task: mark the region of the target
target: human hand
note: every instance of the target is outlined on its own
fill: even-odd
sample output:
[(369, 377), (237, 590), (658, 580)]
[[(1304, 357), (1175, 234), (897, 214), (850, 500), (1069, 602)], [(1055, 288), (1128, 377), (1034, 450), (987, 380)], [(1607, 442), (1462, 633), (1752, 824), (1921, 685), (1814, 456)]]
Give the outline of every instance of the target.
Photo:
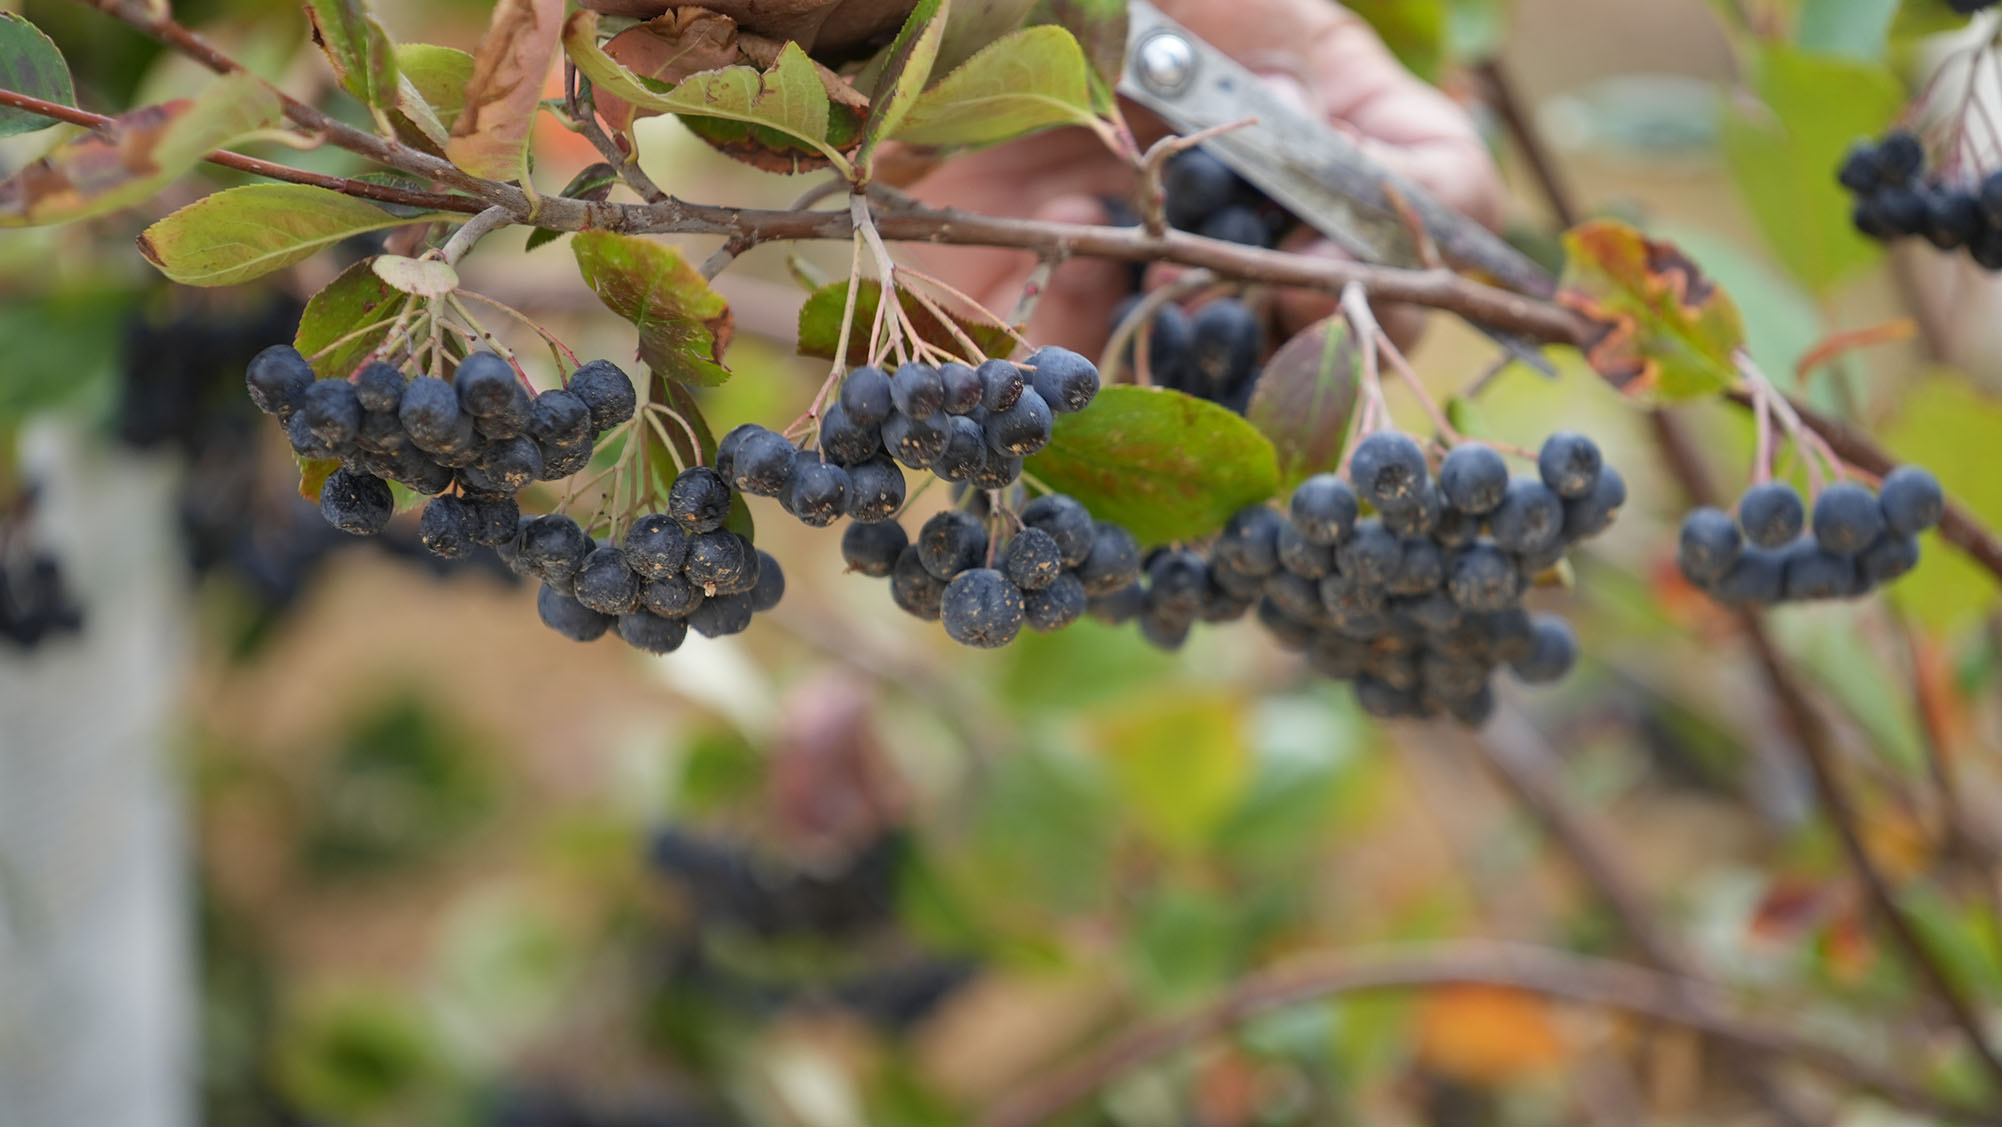
[[(1351, 135), (1377, 162), (1417, 183), (1445, 204), (1491, 227), (1498, 221), (1501, 195), (1497, 174), (1469, 117), (1445, 95), (1406, 72), (1367, 24), (1346, 8), (1319, 0), (1156, 0), (1163, 12), (1262, 76), (1280, 96)], [(1053, 131), (950, 159), (910, 187), (910, 193), (929, 203), (996, 215), (1062, 222), (1103, 223), (1109, 219), (1102, 199), (1130, 197), (1134, 173), (1092, 134), (1081, 129)], [(1032, 320), (1032, 338), (1096, 354), (1105, 341), (1115, 306), (1127, 295), (1125, 263), (1072, 260), (1056, 270)], [(1019, 251), (926, 246), (912, 250), (927, 268), (995, 310), (1010, 309), (1034, 265), (1033, 257)], [(1333, 312), (1330, 295), (1281, 290), (1273, 300), (1282, 338)], [(1292, 252), (1345, 257), (1330, 241), (1310, 230), (1300, 230), (1281, 247)], [(1385, 310), (1385, 328), (1408, 343), (1421, 321), (1416, 312)], [(1149, 114), (1128, 118), (1144, 145), (1164, 130)], [(1150, 288), (1172, 274), (1158, 266), (1148, 274)]]

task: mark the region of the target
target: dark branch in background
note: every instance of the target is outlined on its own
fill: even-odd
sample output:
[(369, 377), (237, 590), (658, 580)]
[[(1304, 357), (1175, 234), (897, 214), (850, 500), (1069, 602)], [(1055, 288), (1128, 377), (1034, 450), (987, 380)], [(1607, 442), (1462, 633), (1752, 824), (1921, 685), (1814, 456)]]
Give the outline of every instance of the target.
[(1275, 1009), (1358, 992), (1460, 985), (1502, 986), (1573, 1002), (1619, 1010), (1695, 1030), (1727, 1046), (1798, 1062), (1895, 1104), (1952, 1122), (1994, 1123), (1994, 1110), (1947, 1103), (1911, 1083), (1898, 1071), (1846, 1053), (1774, 1023), (1726, 1013), (1724, 998), (1713, 986), (1628, 965), (1529, 946), (1483, 942), (1452, 942), (1413, 949), (1407, 945), (1379, 955), (1345, 953), (1306, 957), (1241, 980), (1225, 996), (1185, 1016), (1135, 1028), (1103, 1048), (1018, 1088), (980, 1120), (984, 1127), (1025, 1127), (1046, 1121), (1120, 1075)]
[[(210, 163), (279, 181), (316, 186), (351, 196), (424, 209), (471, 213), (483, 210), (482, 202), (467, 197), (415, 191), (353, 179), (319, 174), (227, 151), (218, 151), (206, 158)], [(0, 88), (0, 104), (71, 124), (95, 128), (111, 122), (113, 118), (6, 90)]]

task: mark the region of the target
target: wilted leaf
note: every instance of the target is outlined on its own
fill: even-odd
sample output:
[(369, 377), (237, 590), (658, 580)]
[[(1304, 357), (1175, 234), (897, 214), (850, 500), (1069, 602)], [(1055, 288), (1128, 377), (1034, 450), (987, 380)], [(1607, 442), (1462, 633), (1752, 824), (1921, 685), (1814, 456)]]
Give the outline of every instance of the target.
[(406, 294), (428, 299), (441, 297), (454, 291), (459, 287), (459, 279), (454, 268), (442, 260), (430, 258), (416, 258), (394, 255), (380, 255), (371, 260), (375, 274), (393, 288)]
[[(746, 63), (739, 46), (737, 25), (729, 16), (694, 6), (679, 8), (620, 32), (602, 45), (605, 53), (635, 75), (670, 87), (693, 74)], [(593, 104), (611, 130), (622, 133), (628, 130), (637, 115), (635, 107), (608, 90), (593, 89)]]
[(453, 127), (446, 149), (449, 159), (468, 172), (493, 179), (512, 180), (525, 176), (528, 141), (562, 28), (563, 0), (499, 0), (475, 57), (475, 67), (465, 90), (465, 106)]
[(422, 220), (395, 215), (366, 201), (309, 185), (259, 184), (227, 189), (208, 196), (151, 225), (138, 239), (140, 252), (172, 281), (195, 286), (226, 286), (245, 282), (305, 259), (321, 249), (352, 236)]
[(457, 122), (466, 104), (468, 87), (475, 71), (475, 61), (470, 54), (454, 48), (418, 43), (406, 43), (396, 46), (395, 52), (401, 79), (410, 86), (448, 130)]
[(1104, 388), (1086, 411), (1057, 417), (1052, 444), (1027, 462), (1026, 471), (1053, 489), (1070, 494), (1088, 506), (1095, 517), (1124, 525), (1145, 545), (1193, 539), (1215, 532), (1239, 509), (1267, 500), (1277, 491), (1278, 471), (1273, 444), (1245, 419), (1226, 408), (1173, 390), (1122, 385)]
[(1895, 119), (1906, 98), (1904, 87), (1883, 65), (1775, 46), (1759, 49), (1752, 59), (1752, 88), (1763, 106), (1735, 106), (1723, 119), (1724, 149), (1739, 187), (1776, 255), (1807, 288), (1821, 293), (1853, 271), (1877, 260), (1881, 250), (1858, 234), (1850, 221), (1851, 199), (1833, 176), (1845, 150), (1857, 137), (1878, 134)]
[(385, 111), (397, 108), (399, 99), (397, 59), (390, 39), (360, 0), (305, 0), (314, 43), (322, 49), (342, 87), (370, 108)]
[(992, 144), (1042, 128), (1094, 121), (1085, 58), (1075, 38), (1062, 27), (1041, 26), (1020, 30), (987, 47), (921, 95), (892, 136), (910, 144), (976, 146)]
[[(0, 88), (46, 101), (73, 107), (75, 101), (71, 77), (66, 61), (54, 43), (22, 15), (0, 11)], [(0, 138), (34, 132), (56, 124), (56, 120), (23, 110), (0, 106)]]
[(396, 315), (406, 298), (376, 275), (370, 259), (352, 265), (306, 303), (295, 338), (295, 347), (308, 358), (316, 375), (322, 378), (349, 375), (386, 337)]
[(1336, 316), (1319, 322), (1294, 337), (1273, 354), (1260, 375), (1244, 415), (1273, 443), (1278, 459), (1280, 492), (1286, 492), (1313, 474), (1333, 471), (1339, 466), (1348, 422), (1356, 401), (1359, 359), (1346, 321)]
[(1630, 397), (1671, 402), (1715, 394), (1738, 381), (1732, 353), (1745, 345), (1744, 329), (1736, 304), (1671, 243), (1646, 238), (1638, 230), (1614, 221), (1593, 221), (1566, 233), (1567, 263), (1558, 297), (1560, 303), (1592, 320), (1596, 331), (1583, 350), (1592, 367)]
[(1170, 696), (1148, 693), (1098, 724), (1091, 745), (1101, 750), (1130, 816), (1158, 846), (1191, 850), (1202, 845), (1235, 805), (1250, 774), (1251, 760), (1245, 702), (1240, 696), (1183, 692)]
[[(752, 159), (751, 147), (760, 146), (770, 155), (793, 141), (812, 150), (844, 173), (849, 164), (829, 140), (831, 101), (818, 69), (795, 42), (786, 44), (769, 70), (739, 65), (692, 74), (673, 87), (636, 75), (606, 53), (596, 42), (596, 13), (581, 10), (572, 14), (564, 28), (564, 48), (595, 90), (603, 90), (636, 108), (685, 115), (693, 128), (697, 119), (718, 119), (745, 127), (732, 132), (709, 129), (703, 137), (734, 155)], [(800, 154), (770, 168), (776, 171), (795, 171), (818, 166)]]
[[(1093, 90), (1101, 110), (1109, 105), (1113, 91), (1124, 70), (1129, 21), (1126, 0), (1040, 0), (1030, 21), (1037, 24), (1052, 24), (1069, 30), (1077, 40), (1092, 68)], [(941, 59), (941, 65), (952, 66), (958, 61)]]
[(134, 110), (58, 146), (53, 152), (0, 183), (0, 227), (59, 223), (109, 212), (138, 203), (230, 141), (278, 123), (281, 107), (275, 91), (253, 76), (241, 73), (214, 79), (199, 96)]
[[(814, 292), (801, 307), (796, 345), (800, 355), (833, 359), (839, 339), (841, 316), (846, 306), (848, 281), (844, 280), (824, 285)], [(880, 299), (880, 283), (864, 279), (855, 297), (854, 324), (848, 339), (847, 362), (852, 365), (867, 364), (870, 330)], [(921, 339), (958, 355), (965, 348), (940, 318), (906, 291), (898, 289), (899, 302)], [(1012, 350), (1015, 342), (1006, 327), (995, 324), (968, 321), (955, 316), (952, 323), (988, 357), (1006, 357)]]
[(730, 372), (721, 363), (734, 328), (727, 302), (669, 245), (644, 238), (587, 230), (576, 235), (571, 244), (584, 280), (607, 308), (634, 324), (639, 332), (639, 356), (654, 372), (669, 379), (702, 386), (715, 386), (728, 380)]
[(930, 77), (945, 29), (951, 0), (917, 0), (885, 56), (871, 93), (871, 108), (864, 126), (863, 142), (857, 158), (857, 164), (867, 170), (876, 146), (893, 134), (912, 109)]

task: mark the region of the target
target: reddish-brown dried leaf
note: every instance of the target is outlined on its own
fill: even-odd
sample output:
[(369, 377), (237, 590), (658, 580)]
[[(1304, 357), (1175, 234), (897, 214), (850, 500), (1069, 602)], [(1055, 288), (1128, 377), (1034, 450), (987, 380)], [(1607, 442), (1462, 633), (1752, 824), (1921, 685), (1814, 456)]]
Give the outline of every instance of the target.
[[(702, 8), (690, 7), (676, 10), (622, 32), (605, 43), (604, 51), (638, 76), (676, 85), (691, 74), (748, 62), (738, 43), (737, 24), (727, 17)], [(626, 132), (637, 117), (654, 116), (657, 111), (637, 110), (629, 103), (605, 91), (594, 91), (594, 103), (606, 125), (616, 132)]]
[(475, 57), (475, 70), (466, 91), (466, 106), (454, 125), (446, 153), (455, 164), (476, 175), (505, 180), (517, 179), (524, 174), (527, 144), (548, 71), (556, 53), (563, 20), (563, 0), (499, 0)]
[(1672, 243), (1648, 238), (1632, 227), (1613, 221), (1596, 221), (1575, 228), (1564, 236), (1568, 257), (1558, 301), (1592, 321), (1594, 330), (1583, 349), (1593, 368), (1628, 395), (1653, 401), (1677, 401), (1715, 394), (1737, 382), (1734, 353), (1745, 344), (1744, 328), (1736, 304)]

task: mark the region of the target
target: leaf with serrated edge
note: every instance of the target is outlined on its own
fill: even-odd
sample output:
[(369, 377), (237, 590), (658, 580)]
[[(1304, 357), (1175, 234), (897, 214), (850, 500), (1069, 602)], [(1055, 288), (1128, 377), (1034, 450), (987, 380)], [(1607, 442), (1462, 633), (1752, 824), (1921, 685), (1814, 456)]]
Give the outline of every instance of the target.
[(909, 144), (979, 146), (993, 144), (1042, 128), (1093, 121), (1087, 64), (1075, 38), (1062, 27), (1041, 26), (1020, 30), (986, 48), (919, 97), (893, 137)]
[[(45, 101), (73, 107), (75, 100), (70, 72), (62, 53), (49, 38), (24, 17), (13, 13), (0, 13), (0, 87)], [(23, 110), (0, 106), (0, 138), (35, 132), (57, 124), (56, 120)]]
[(657, 375), (699, 386), (716, 386), (728, 380), (730, 373), (721, 362), (734, 328), (728, 304), (670, 245), (647, 239), (601, 231), (584, 231), (572, 237), (573, 252), (585, 282), (607, 308), (635, 325), (639, 333), (639, 356)]
[[(796, 339), (799, 354), (832, 360), (838, 342), (842, 314), (847, 305), (847, 280), (820, 285), (801, 306)], [(847, 363), (859, 365), (867, 362), (869, 332), (880, 298), (880, 283), (865, 279), (857, 293), (848, 345)], [(900, 287), (899, 302), (921, 340), (956, 355), (965, 347), (933, 311)], [(987, 357), (1002, 358), (1012, 353), (1015, 342), (1007, 327), (995, 323), (969, 321), (953, 315), (953, 322)]]
[(121, 209), (144, 200), (217, 149), (238, 138), (275, 125), (281, 117), (277, 93), (255, 76), (239, 73), (212, 80), (198, 96), (134, 110), (70, 140), (0, 184), (0, 227), (36, 225), (71, 221)]
[(1318, 322), (1284, 344), (1265, 364), (1244, 414), (1273, 443), (1277, 455), (1280, 477), (1279, 492), (1286, 492), (1313, 474), (1334, 471), (1340, 464), (1348, 420), (1356, 404), (1358, 357), (1346, 321), (1337, 317)]
[(1169, 389), (1122, 385), (1103, 388), (1087, 410), (1057, 417), (1051, 444), (1026, 462), (1025, 473), (1085, 504), (1096, 518), (1124, 525), (1145, 545), (1200, 538), (1216, 531), (1239, 509), (1268, 500), (1278, 489), (1277, 457), (1271, 442), (1245, 419), (1222, 406)]
[(418, 43), (403, 43), (394, 48), (401, 77), (448, 131), (457, 121), (466, 105), (467, 89), (475, 70), (475, 61), (470, 54), (454, 48)]
[(240, 284), (289, 266), (353, 235), (418, 222), (438, 220), (455, 221), (464, 217), (439, 215), (399, 217), (365, 201), (317, 187), (287, 184), (256, 184), (219, 191), (181, 209), (153, 224), (138, 238), (139, 251), (170, 280), (191, 286), (223, 286)]
[(849, 162), (826, 140), (830, 109), (828, 97), (813, 63), (796, 43), (788, 43), (772, 69), (762, 72), (751, 66), (736, 66), (694, 74), (672, 88), (637, 76), (606, 54), (596, 41), (596, 13), (583, 10), (572, 14), (564, 29), (564, 48), (580, 71), (595, 84), (636, 107), (669, 113), (715, 117), (769, 128), (819, 151), (837, 170), (847, 171)]
[(1671, 243), (1649, 239), (1633, 228), (1614, 221), (1593, 221), (1566, 233), (1567, 262), (1558, 296), (1559, 303), (1589, 319), (1595, 328), (1582, 349), (1592, 367), (1627, 396), (1646, 401), (1673, 402), (1716, 394), (1737, 382), (1733, 353), (1745, 345), (1744, 328), (1735, 303)]
[[(352, 265), (306, 303), (293, 344), (307, 358), (318, 378), (347, 377), (387, 336), (395, 317), (407, 298), (376, 276), (370, 259)], [(358, 334), (338, 345), (333, 343), (352, 334)]]
[(871, 110), (864, 126), (864, 139), (856, 160), (859, 167), (868, 169), (877, 144), (893, 135), (917, 101), (929, 79), (949, 17), (950, 0), (920, 0), (910, 12), (888, 52), (871, 97)]
[(508, 181), (525, 177), (528, 142), (562, 27), (564, 0), (499, 0), (475, 56), (475, 68), (466, 88), (465, 107), (453, 127), (445, 152), (452, 162), (471, 174)]
[(436, 259), (422, 259), (393, 255), (381, 255), (372, 260), (375, 274), (394, 289), (413, 296), (429, 299), (438, 298), (455, 291), (459, 285), (458, 275), (451, 265)]
[(1074, 35), (1092, 67), (1092, 87), (1099, 109), (1109, 108), (1112, 92), (1124, 70), (1129, 21), (1126, 0), (1039, 0), (1029, 21), (1034, 24), (1049, 24), (1066, 28)]
[(305, 6), (314, 42), (322, 49), (343, 88), (372, 109), (388, 110), (397, 108), (399, 87), (396, 56), (389, 37), (358, 0), (306, 0)]

